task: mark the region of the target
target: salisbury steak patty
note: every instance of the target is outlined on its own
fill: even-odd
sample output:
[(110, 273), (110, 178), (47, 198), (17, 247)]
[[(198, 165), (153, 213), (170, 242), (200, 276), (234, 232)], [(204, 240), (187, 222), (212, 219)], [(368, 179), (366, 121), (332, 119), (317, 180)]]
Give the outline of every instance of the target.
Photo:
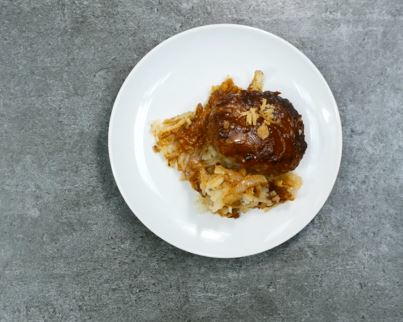
[(241, 167), (253, 172), (269, 175), (275, 175), (285, 173), (296, 168), (302, 158), (307, 146), (304, 137), (304, 126), (300, 115), (289, 101), (279, 96), (279, 92), (262, 91), (248, 89), (237, 92), (226, 92), (216, 98), (211, 106), (211, 111), (207, 124), (207, 138), (217, 151), (237, 164)]

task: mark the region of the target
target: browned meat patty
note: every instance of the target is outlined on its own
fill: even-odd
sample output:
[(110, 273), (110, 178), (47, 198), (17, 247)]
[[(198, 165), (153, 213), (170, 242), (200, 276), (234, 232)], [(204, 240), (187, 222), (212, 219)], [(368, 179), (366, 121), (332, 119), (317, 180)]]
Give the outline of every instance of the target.
[[(207, 139), (221, 154), (230, 159), (241, 167), (253, 172), (269, 175), (281, 174), (296, 169), (307, 147), (304, 137), (304, 126), (300, 115), (289, 101), (279, 96), (280, 92), (242, 90), (236, 93), (230, 92), (215, 98), (211, 105), (211, 110), (207, 124)], [(272, 116), (272, 122), (268, 122), (260, 115), (251, 123), (251, 118), (248, 119), (247, 114), (251, 112), (255, 113), (262, 106), (262, 102), (267, 103), (271, 110)], [(266, 132), (259, 130), (263, 123), (265, 128)]]

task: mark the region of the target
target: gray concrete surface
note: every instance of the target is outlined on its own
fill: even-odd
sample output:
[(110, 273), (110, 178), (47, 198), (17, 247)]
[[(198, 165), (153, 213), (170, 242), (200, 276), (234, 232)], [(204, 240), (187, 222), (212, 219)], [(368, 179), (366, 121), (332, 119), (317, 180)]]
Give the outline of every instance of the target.
[[(403, 267), (402, 219), (403, 215), (403, 6), (400, 0), (368, 1), (167, 1), (65, 1), (0, 1), (0, 321), (117, 320), (194, 321), (198, 320), (237, 321), (403, 321), (402, 271)], [(128, 209), (117, 190), (110, 169), (107, 151), (108, 120), (117, 91), (130, 70), (142, 56), (161, 41), (178, 32), (192, 27), (211, 23), (239, 23), (259, 27), (284, 37), (304, 52), (321, 70), (333, 91), (340, 108), (344, 139), (343, 158), (339, 177), (329, 200), (311, 224), (292, 240), (273, 250), (253, 257), (229, 260), (203, 258), (178, 250), (159, 239), (144, 227)]]

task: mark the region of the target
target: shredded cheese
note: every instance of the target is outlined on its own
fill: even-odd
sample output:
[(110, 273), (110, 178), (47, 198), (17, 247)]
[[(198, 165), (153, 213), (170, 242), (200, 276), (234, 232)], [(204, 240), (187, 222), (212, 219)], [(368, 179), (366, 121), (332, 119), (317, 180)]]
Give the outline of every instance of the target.
[(274, 105), (270, 104), (267, 103), (267, 99), (265, 98), (263, 98), (259, 109), (259, 113), (264, 119), (266, 124), (269, 125), (274, 122)]
[(246, 121), (247, 125), (256, 125), (257, 121), (258, 117), (259, 119), (259, 114), (255, 111), (258, 109), (254, 108), (251, 108), (250, 110), (241, 113), (241, 116), (246, 116)]
[(267, 99), (265, 98), (263, 98), (262, 101), (260, 108), (260, 110), (262, 113), (265, 109), (267, 104)]
[(263, 140), (267, 138), (269, 135), (269, 129), (265, 123), (261, 123), (263, 124), (257, 129), (257, 133), (259, 137)]

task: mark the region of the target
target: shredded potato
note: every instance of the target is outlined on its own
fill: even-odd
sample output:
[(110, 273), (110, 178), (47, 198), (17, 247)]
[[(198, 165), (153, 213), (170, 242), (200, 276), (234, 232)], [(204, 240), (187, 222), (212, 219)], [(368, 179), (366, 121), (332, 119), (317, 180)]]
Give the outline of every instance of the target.
[(263, 79), (264, 75), (262, 71), (258, 70), (256, 71), (255, 71), (253, 79), (251, 83), (248, 88), (248, 90), (255, 91), (262, 91), (263, 87)]

